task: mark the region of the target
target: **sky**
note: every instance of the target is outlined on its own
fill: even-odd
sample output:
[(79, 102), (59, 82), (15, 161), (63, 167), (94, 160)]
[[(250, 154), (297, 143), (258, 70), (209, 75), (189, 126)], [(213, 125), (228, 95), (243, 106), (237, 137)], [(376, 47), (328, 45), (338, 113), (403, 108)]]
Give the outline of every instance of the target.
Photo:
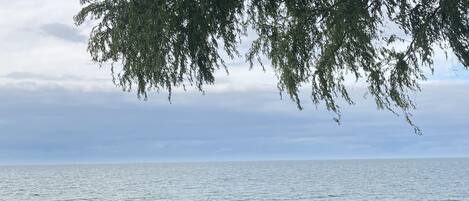
[(109, 67), (100, 67), (91, 61), (86, 49), (88, 34), (94, 23), (88, 22), (79, 27), (74, 26), (72, 18), (80, 10), (79, 0), (0, 0), (0, 88), (0, 164), (98, 163), (251, 160), (298, 160), (321, 159), (441, 157), (469, 157), (469, 98), (466, 94), (469, 89), (469, 74), (453, 55), (449, 54), (447, 59), (440, 49), (435, 56), (435, 74), (429, 74), (429, 80), (422, 82), (423, 92), (411, 94), (417, 105), (414, 115), (415, 122), (425, 132), (420, 136), (414, 134), (412, 129), (402, 118), (385, 111), (378, 111), (372, 100), (363, 98), (366, 89), (359, 83), (348, 83), (357, 105), (342, 104), (342, 117), (341, 126), (332, 121), (334, 115), (321, 106), (316, 107), (307, 100), (307, 91), (303, 92), (305, 110), (298, 111), (295, 104), (287, 98), (280, 98), (276, 85), (276, 78), (270, 69), (264, 73), (258, 65), (251, 70), (242, 58), (227, 61), (230, 71), (229, 77), (222, 71), (217, 73), (216, 84), (206, 88), (205, 95), (191, 90), (184, 92), (177, 90), (170, 104), (167, 99), (167, 94), (153, 92), (147, 101), (139, 100), (134, 92), (124, 92), (113, 85)]

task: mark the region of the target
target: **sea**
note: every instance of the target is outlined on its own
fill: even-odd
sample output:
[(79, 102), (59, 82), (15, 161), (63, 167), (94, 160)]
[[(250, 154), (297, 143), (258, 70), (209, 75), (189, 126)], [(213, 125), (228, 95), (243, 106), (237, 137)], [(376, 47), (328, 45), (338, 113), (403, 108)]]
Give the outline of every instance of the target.
[(379, 201), (420, 201), (424, 200), (435, 201), (450, 201), (469, 200), (469, 159), (456, 159), (400, 159), (285, 161), (213, 162), (137, 164), (85, 165), (0, 166), (0, 200), (5, 201), (142, 201), (308, 201), (312, 200)]

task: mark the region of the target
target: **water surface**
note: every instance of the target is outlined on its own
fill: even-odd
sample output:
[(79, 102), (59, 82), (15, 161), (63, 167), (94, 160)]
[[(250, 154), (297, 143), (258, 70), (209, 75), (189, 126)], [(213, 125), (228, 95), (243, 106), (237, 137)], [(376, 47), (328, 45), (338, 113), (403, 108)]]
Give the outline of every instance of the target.
[(213, 201), (230, 200), (236, 201), (313, 200), (460, 200), (469, 200), (469, 159), (407, 159), (403, 160), (360, 160), (249, 162), (178, 163), (170, 164), (97, 165), (41, 166), (8, 166), (0, 167), (0, 200), (9, 201), (15, 200), (28, 201), (45, 200), (49, 201), (84, 200), (114, 201), (119, 200), (158, 201), (180, 200), (185, 201)]

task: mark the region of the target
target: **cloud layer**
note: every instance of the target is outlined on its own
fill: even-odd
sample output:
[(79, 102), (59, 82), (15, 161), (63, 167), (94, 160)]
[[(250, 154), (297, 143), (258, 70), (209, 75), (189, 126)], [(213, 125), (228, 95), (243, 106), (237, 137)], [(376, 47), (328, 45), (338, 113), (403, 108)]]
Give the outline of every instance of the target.
[(414, 135), (412, 130), (402, 119), (387, 112), (377, 111), (371, 102), (367, 100), (358, 105), (343, 108), (343, 121), (340, 127), (331, 120), (333, 115), (321, 108), (315, 109), (310, 106), (303, 111), (296, 110), (294, 105), (288, 100), (280, 100), (275, 92), (241, 92), (209, 94), (205, 96), (189, 93), (176, 95), (171, 105), (163, 96), (152, 97), (150, 101), (144, 102), (138, 100), (131, 94), (119, 92), (88, 92), (56, 88), (26, 91), (1, 88), (0, 93), (0, 131), (0, 163), (89, 162), (125, 162), (209, 160), (299, 159), (340, 158), (469, 156), (468, 121), (469, 107), (465, 106), (469, 99), (464, 93), (469, 89), (469, 85), (450, 85), (446, 86), (427, 87), (418, 98), (419, 109), (415, 112), (415, 119), (425, 132), (423, 136)]

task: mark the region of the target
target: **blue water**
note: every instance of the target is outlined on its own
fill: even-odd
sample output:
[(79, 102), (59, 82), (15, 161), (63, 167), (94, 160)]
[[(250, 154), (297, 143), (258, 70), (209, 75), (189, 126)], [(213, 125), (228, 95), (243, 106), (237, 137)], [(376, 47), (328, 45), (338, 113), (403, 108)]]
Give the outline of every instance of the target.
[(246, 162), (181, 163), (167, 164), (100, 165), (40, 166), (10, 166), (0, 167), (0, 200), (10, 201), (47, 200), (61, 201), (68, 200), (149, 200), (217, 201), (221, 200), (254, 201), (267, 200), (381, 200), (469, 200), (469, 159), (404, 159), (402, 160), (359, 160), (313, 161)]

